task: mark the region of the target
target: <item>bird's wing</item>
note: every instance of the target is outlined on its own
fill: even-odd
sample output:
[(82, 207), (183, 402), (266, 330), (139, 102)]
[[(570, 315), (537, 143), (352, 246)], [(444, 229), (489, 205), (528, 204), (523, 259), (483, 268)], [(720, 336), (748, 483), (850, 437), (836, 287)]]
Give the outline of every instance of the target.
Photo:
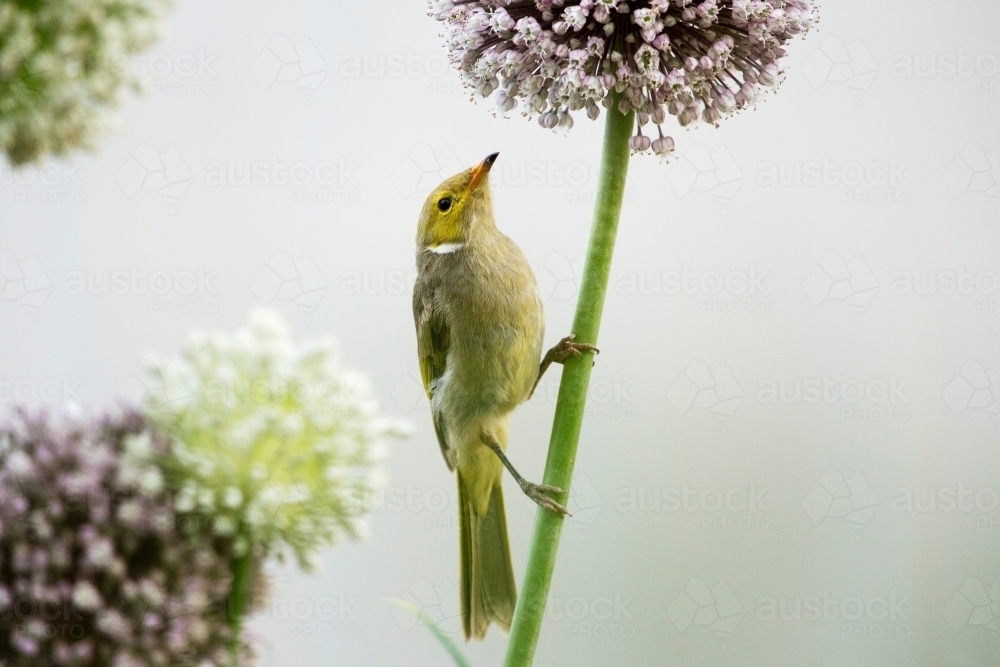
[(450, 471), (455, 469), (455, 451), (448, 445), (443, 413), (433, 408), (433, 397), (435, 386), (435, 381), (445, 373), (447, 353), (450, 343), (450, 333), (444, 317), (434, 309), (432, 291), (424, 284), (418, 280), (414, 290), (413, 307), (418, 343), (418, 356), (423, 385), (432, 404), (432, 419), (441, 450)]

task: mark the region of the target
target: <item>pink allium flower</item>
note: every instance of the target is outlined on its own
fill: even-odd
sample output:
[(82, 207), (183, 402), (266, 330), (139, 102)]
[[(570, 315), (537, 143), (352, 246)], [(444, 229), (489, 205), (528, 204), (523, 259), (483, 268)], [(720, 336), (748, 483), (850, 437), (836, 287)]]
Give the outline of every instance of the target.
[(15, 667), (142, 665), (146, 667), (184, 665), (230, 665), (227, 648), (231, 632), (223, 609), (231, 584), (232, 541), (213, 535), (204, 523), (192, 523), (176, 515), (174, 494), (163, 484), (154, 460), (168, 453), (169, 443), (152, 432), (141, 415), (127, 414), (98, 420), (19, 415), (0, 426), (0, 666)]
[[(673, 151), (673, 142), (660, 127), (670, 113), (684, 126), (699, 120), (715, 125), (722, 119), (755, 102), (763, 87), (776, 86), (781, 77), (780, 59), (786, 54), (783, 46), (790, 38), (808, 31), (816, 19), (812, 0), (489, 0), (431, 0), (430, 14), (445, 24), (450, 57), (469, 85), (484, 99), (494, 94), (497, 107), (505, 113), (520, 104), (525, 115), (536, 116), (543, 128), (572, 127), (572, 112), (585, 109), (591, 120), (600, 116), (599, 105), (610, 106), (612, 90), (624, 95), (618, 105), (621, 112), (637, 111), (637, 133), (629, 144), (636, 153), (651, 149), (662, 156)], [(642, 126), (655, 124), (660, 138), (653, 140), (643, 134)]]

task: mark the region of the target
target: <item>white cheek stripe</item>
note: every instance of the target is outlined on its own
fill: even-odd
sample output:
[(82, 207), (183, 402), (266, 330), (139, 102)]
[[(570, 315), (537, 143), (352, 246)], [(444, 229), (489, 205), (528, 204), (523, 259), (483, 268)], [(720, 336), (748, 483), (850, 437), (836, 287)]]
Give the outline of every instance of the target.
[(461, 249), (464, 247), (465, 243), (445, 243), (426, 247), (427, 250), (436, 254), (449, 254)]

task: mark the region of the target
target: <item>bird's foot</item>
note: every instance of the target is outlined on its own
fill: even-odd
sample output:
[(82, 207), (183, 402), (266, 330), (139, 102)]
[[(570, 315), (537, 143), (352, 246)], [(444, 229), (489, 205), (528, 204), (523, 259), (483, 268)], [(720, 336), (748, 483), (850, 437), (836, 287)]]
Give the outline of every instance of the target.
[(552, 363), (557, 363), (562, 364), (568, 359), (575, 356), (582, 356), (583, 352), (592, 352), (599, 355), (599, 349), (591, 344), (574, 342), (575, 335), (573, 334), (565, 337), (555, 346), (546, 352), (541, 362), (539, 370), (531, 390), (528, 395), (528, 399), (533, 395), (541, 379), (545, 372)]
[(599, 351), (596, 346), (585, 343), (574, 343), (575, 335), (572, 334), (561, 339), (559, 343), (549, 350), (545, 356), (551, 363), (563, 363), (568, 359), (575, 356), (582, 356), (582, 352), (592, 352), (599, 355)]
[(539, 484), (535, 484), (522, 479), (520, 485), (524, 493), (531, 499), (540, 506), (561, 515), (570, 515), (566, 508), (548, 496), (544, 495), (546, 493), (562, 493), (562, 489), (554, 486)]

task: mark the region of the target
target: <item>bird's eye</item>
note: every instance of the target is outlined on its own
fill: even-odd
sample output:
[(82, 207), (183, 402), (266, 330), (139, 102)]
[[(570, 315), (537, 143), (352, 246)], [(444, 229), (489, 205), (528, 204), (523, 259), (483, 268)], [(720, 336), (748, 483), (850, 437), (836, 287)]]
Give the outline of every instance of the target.
[(446, 197), (441, 199), (437, 202), (437, 206), (440, 212), (445, 212), (449, 211), (452, 205), (452, 200)]

